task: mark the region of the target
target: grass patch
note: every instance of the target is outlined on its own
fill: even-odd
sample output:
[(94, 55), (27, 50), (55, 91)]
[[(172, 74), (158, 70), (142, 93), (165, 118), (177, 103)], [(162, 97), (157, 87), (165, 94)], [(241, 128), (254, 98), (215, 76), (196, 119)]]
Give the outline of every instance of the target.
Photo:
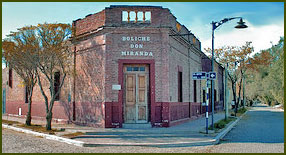
[(72, 138), (78, 136), (86, 134), (82, 132), (74, 132), (76, 133), (72, 133), (61, 135), (64, 137), (68, 138)]
[[(241, 115), (247, 111), (247, 108), (243, 107), (245, 108), (242, 108), (238, 109), (237, 113), (236, 114), (237, 117), (241, 116)], [(233, 112), (232, 111), (231, 116), (235, 116), (235, 113)]]
[(246, 112), (248, 110), (245, 108), (242, 108), (238, 109), (238, 112), (236, 112), (242, 114)]
[(54, 129), (47, 131), (46, 128), (40, 125), (33, 124), (30, 126), (25, 125), (27, 124), (21, 124), (17, 126), (25, 128), (30, 129), (32, 129), (30, 130), (43, 133), (46, 133), (54, 135), (55, 133), (56, 132), (60, 132), (65, 130), (59, 129), (61, 130), (55, 129)]
[(10, 125), (17, 124), (18, 124), (20, 123), (16, 121), (2, 120), (2, 123)]
[[(214, 130), (216, 131), (223, 128), (230, 122), (236, 119), (234, 118), (228, 118), (227, 120), (223, 119), (218, 122), (214, 123), (214, 127), (215, 129)], [(213, 130), (212, 126), (211, 126), (207, 129), (212, 130)]]

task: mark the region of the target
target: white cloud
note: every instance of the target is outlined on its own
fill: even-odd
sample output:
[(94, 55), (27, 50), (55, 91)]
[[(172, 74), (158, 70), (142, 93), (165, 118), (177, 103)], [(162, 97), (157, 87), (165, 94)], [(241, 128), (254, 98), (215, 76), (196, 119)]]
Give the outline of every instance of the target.
[[(214, 48), (218, 48), (224, 46), (240, 46), (244, 45), (246, 41), (251, 41), (254, 48), (255, 53), (260, 51), (261, 50), (269, 48), (272, 46), (271, 42), (274, 44), (278, 43), (279, 40), (281, 36), (284, 36), (284, 20), (283, 22), (269, 25), (256, 27), (251, 24), (250, 25), (247, 21), (248, 28), (239, 30), (240, 29), (233, 29), (232, 31), (224, 33), (225, 32), (220, 32), (215, 34), (215, 39)], [(209, 38), (205, 40), (201, 40), (202, 45), (202, 49), (204, 52), (204, 48), (211, 48), (211, 38)]]

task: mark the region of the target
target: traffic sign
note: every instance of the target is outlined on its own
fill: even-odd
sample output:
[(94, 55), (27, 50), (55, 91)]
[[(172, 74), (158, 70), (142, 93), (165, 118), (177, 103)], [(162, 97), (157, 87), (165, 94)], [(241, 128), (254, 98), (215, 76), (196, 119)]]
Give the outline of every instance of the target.
[(207, 79), (211, 80), (215, 80), (216, 78), (216, 72), (208, 72), (207, 77)]
[(205, 72), (194, 72), (192, 75), (192, 79), (195, 80), (199, 80), (206, 79), (207, 75), (207, 73)]

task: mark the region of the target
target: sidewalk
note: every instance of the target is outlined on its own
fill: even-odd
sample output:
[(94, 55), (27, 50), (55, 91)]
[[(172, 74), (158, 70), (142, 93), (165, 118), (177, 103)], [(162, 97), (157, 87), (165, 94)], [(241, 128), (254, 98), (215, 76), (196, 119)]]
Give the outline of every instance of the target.
[[(199, 131), (205, 131), (206, 121), (205, 116), (196, 120), (192, 120), (183, 124), (167, 128), (146, 128), (138, 129), (116, 128), (101, 128), (87, 127), (79, 126), (71, 124), (53, 124), (52, 127), (55, 128), (65, 128), (65, 131), (57, 133), (56, 136), (60, 136), (64, 134), (78, 132), (84, 132), (85, 135), (78, 136), (73, 138), (73, 140), (83, 142), (83, 146), (89, 147), (96, 146), (126, 146), (130, 145), (135, 146), (158, 146), (162, 147), (179, 146), (188, 146), (207, 145), (219, 143), (219, 139), (227, 133), (226, 128), (222, 131), (218, 133), (214, 133), (204, 134)], [(25, 122), (25, 118), (19, 118), (8, 116), (2, 116), (2, 119), (7, 120), (14, 121)], [(224, 112), (214, 114), (214, 123), (224, 118)], [(211, 115), (209, 118), (209, 126), (211, 123)], [(45, 124), (45, 122), (36, 122), (39, 124)], [(232, 126), (235, 124), (233, 123), (227, 126)]]

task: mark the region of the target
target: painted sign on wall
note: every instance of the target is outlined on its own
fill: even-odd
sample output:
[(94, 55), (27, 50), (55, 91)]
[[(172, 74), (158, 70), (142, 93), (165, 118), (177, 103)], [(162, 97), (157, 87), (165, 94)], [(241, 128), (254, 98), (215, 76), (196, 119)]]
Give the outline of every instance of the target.
[[(124, 42), (129, 42), (129, 46), (130, 50), (122, 51), (121, 50), (121, 55), (124, 56), (153, 56), (153, 53), (150, 51), (142, 51), (143, 47), (144, 49), (144, 44), (142, 43), (147, 43), (151, 40), (149, 36), (122, 36), (121, 39)], [(136, 51), (136, 49), (141, 49), (141, 51)]]

